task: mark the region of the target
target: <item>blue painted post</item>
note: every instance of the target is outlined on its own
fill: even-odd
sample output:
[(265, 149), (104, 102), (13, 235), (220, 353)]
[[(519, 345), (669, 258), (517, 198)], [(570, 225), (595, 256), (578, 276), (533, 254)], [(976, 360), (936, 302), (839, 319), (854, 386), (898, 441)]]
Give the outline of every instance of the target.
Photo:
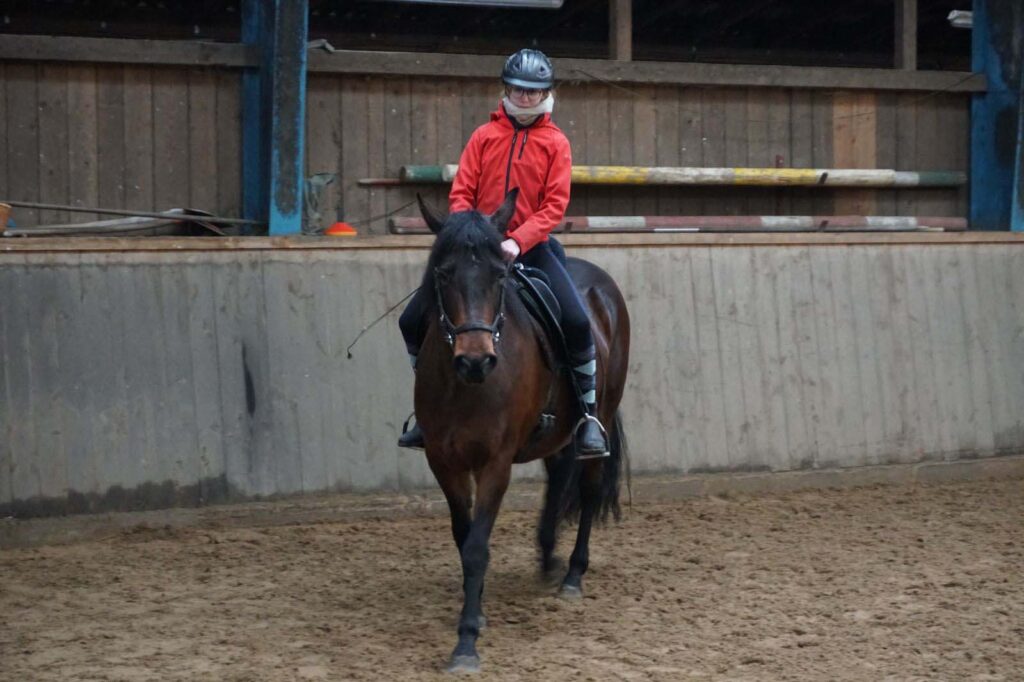
[(270, 17), (266, 16), (266, 0), (242, 0), (242, 42), (255, 48), (259, 65), (242, 69), (242, 109), (241, 113), (242, 137), (242, 210), (244, 219), (267, 221), (267, 185), (266, 160), (269, 156), (269, 139), (267, 122), (269, 118), (269, 108), (265, 106), (264, 89), (270, 85), (265, 83), (265, 65), (272, 61), (271, 42), (268, 38)]
[(1021, 40), (1021, 10), (1013, 0), (973, 0), (972, 70), (986, 74), (988, 91), (973, 96), (971, 110), (970, 228), (976, 230), (1005, 230), (1010, 226), (1018, 120), (1019, 80), (1020, 56), (1015, 47)]
[[(1013, 186), (1013, 191), (1011, 221), (1011, 229), (1016, 232), (1024, 232), (1024, 54), (1022, 54), (1019, 68), (1021, 75), (1018, 112), (1018, 124), (1016, 148), (1015, 176)], [(1020, 48), (1024, 51), (1024, 45)]]
[(304, 139), (306, 77), (306, 49), (308, 30), (308, 0), (245, 0), (243, 7), (243, 41), (257, 46), (259, 57), (259, 71), (243, 73), (243, 206), (246, 217), (267, 221), (270, 235), (297, 234), (301, 232), (303, 197)]

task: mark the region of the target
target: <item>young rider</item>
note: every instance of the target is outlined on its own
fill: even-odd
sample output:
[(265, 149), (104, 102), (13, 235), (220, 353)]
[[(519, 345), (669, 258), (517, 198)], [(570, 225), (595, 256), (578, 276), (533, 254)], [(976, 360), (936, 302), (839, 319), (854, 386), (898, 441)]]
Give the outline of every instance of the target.
[[(552, 121), (554, 73), (550, 60), (539, 50), (522, 49), (507, 58), (502, 73), (505, 97), (488, 122), (476, 129), (463, 151), (449, 197), (449, 212), (474, 209), (488, 215), (499, 207), (510, 188), (520, 188), (516, 209), (501, 246), (504, 257), (545, 271), (562, 310), (562, 326), (569, 349), (572, 369), (583, 393), (587, 414), (574, 433), (577, 454), (587, 456), (607, 454), (608, 450), (604, 431), (596, 417), (596, 354), (589, 320), (579, 295), (562, 262), (553, 249), (549, 234), (563, 219), (570, 197), (571, 153), (568, 140)], [(430, 292), (419, 291), (400, 318), (400, 325), (414, 369), (420, 345)], [(417, 424), (398, 439), (401, 447), (423, 448), (422, 433)]]

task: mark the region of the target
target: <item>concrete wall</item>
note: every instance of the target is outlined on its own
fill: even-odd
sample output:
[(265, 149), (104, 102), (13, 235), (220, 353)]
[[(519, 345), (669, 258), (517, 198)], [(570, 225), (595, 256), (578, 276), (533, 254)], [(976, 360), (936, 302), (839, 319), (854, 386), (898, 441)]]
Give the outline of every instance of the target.
[[(13, 243), (0, 253), (0, 488), (0, 515), (24, 516), (105, 509), (152, 508), (267, 495), (334, 490), (410, 489), (434, 484), (421, 454), (398, 450), (393, 443), (411, 406), (412, 377), (396, 325), (397, 311), (363, 338), (347, 360), (345, 348), (362, 328), (417, 285), (427, 240), (418, 238), (379, 238), (351, 242), (146, 240), (147, 250), (119, 251), (118, 240)], [(632, 313), (634, 342), (624, 407), (635, 472), (779, 471), (988, 456), (1024, 451), (1024, 238), (1002, 234), (877, 236), (753, 236), (608, 235), (566, 238), (571, 252), (601, 264), (621, 283)], [(537, 466), (526, 466), (519, 475), (537, 474)]]

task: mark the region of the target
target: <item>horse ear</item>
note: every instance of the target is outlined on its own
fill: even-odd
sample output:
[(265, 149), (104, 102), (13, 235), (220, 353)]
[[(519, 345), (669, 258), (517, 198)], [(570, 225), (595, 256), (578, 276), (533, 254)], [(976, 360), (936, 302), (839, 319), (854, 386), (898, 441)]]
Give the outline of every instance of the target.
[(490, 222), (500, 233), (504, 234), (506, 230), (508, 223), (515, 213), (517, 199), (519, 194), (519, 188), (514, 188), (507, 193), (502, 205), (489, 217)]
[(435, 209), (427, 204), (427, 203), (419, 193), (416, 194), (417, 199), (421, 213), (427, 225), (432, 232), (436, 234), (440, 232), (443, 227), (447, 217), (437, 213)]

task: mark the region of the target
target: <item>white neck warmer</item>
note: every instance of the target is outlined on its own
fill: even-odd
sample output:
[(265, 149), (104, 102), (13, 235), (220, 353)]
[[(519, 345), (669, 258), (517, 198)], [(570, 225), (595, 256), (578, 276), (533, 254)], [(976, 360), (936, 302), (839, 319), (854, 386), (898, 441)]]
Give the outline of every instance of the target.
[(529, 125), (537, 116), (552, 113), (554, 104), (554, 95), (550, 94), (544, 100), (531, 107), (520, 107), (514, 104), (507, 95), (502, 100), (506, 112), (511, 116), (515, 117), (518, 122), (522, 125)]

